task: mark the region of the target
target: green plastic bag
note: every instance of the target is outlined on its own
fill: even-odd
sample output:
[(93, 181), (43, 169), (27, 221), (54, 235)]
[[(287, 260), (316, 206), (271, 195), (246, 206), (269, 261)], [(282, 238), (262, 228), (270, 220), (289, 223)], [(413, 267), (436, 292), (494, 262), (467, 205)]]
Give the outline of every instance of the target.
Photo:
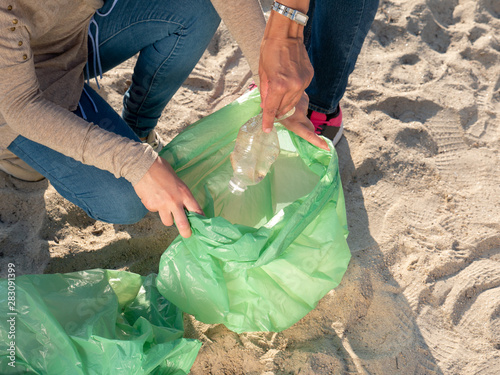
[(97, 269), (66, 274), (30, 275), (0, 280), (0, 342), (2, 346), (0, 353), (0, 374), (7, 374), (89, 375), (132, 374), (188, 374), (201, 345), (198, 341), (183, 339), (183, 326), (182, 313), (159, 293), (155, 285), (155, 274), (145, 277), (129, 272)]
[(193, 232), (190, 238), (177, 237), (162, 256), (157, 281), (158, 290), (169, 300), (204, 323), (222, 323), (234, 331), (280, 331), (289, 327), (307, 314), (327, 292), (338, 285), (348, 266), (350, 254), (346, 241), (347, 229), (344, 201), (335, 149), (330, 143), (331, 152), (322, 150), (282, 128), (278, 129), (281, 151), (278, 159), (265, 179), (239, 196), (231, 194), (227, 187), (233, 171), (228, 157), (233, 149), (239, 128), (260, 110), (260, 99), (258, 91), (254, 90), (231, 104), (192, 125), (174, 139), (161, 153), (191, 190), (205, 212), (206, 217), (192, 213), (188, 215)]

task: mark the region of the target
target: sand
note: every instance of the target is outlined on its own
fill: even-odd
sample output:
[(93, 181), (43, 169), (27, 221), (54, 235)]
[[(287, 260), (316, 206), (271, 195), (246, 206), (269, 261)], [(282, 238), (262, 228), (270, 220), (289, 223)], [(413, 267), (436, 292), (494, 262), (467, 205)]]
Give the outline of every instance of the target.
[[(279, 333), (236, 334), (219, 325), (205, 325), (186, 315), (186, 336), (199, 339), (204, 343), (191, 374), (466, 374), (500, 374), (500, 3), (496, 0), (383, 0), (342, 102), (346, 135), (337, 146), (350, 229), (349, 242), (353, 257), (341, 285), (322, 299), (315, 310), (289, 329)], [(150, 214), (137, 225), (111, 225), (89, 219), (82, 211), (59, 196), (48, 182), (24, 183), (0, 172), (0, 255), (2, 263), (15, 262), (19, 274), (66, 272), (95, 268), (125, 269), (143, 274), (157, 272), (160, 255), (177, 234), (176, 228), (163, 228), (156, 214)], [(236, 44), (222, 25), (197, 67), (167, 107), (158, 128), (161, 135), (170, 140), (187, 125), (229, 103), (243, 93), (250, 82), (249, 68)], [(105, 75), (100, 92), (118, 111), (135, 63), (131, 60)]]

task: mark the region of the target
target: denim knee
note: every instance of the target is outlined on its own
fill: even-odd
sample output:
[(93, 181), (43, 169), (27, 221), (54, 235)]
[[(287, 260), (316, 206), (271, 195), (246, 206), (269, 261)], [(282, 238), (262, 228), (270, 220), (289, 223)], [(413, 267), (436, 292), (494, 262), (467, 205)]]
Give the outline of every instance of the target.
[(193, 22), (190, 24), (202, 31), (201, 34), (203, 34), (210, 39), (215, 32), (219, 25), (221, 20), (217, 12), (210, 1), (206, 0), (198, 0), (194, 5), (191, 1), (189, 7), (193, 7), (198, 11), (193, 13)]
[[(202, 53), (206, 48), (216, 31), (220, 23), (220, 17), (209, 0), (193, 0), (183, 5), (179, 5), (179, 14), (175, 20), (178, 24), (179, 28), (176, 32), (185, 39), (184, 45), (188, 52), (185, 52), (195, 56)], [(170, 56), (172, 47), (168, 40), (173, 36), (169, 34), (165, 36), (165, 44), (160, 40), (155, 41), (153, 44), (158, 53), (166, 56)]]
[(77, 194), (68, 191), (55, 182), (54, 186), (61, 195), (84, 210), (88, 216), (96, 220), (114, 224), (133, 224), (138, 222), (145, 216), (148, 211), (143, 204), (130, 183), (123, 178), (117, 179), (113, 177), (102, 183), (97, 180), (92, 190)]
[(189, 36), (191, 41), (189, 44), (193, 50), (200, 48), (202, 53), (205, 49), (215, 33), (220, 23), (221, 19), (210, 1), (206, 0), (190, 1), (189, 3), (188, 8), (195, 10), (195, 11), (186, 12), (183, 24), (185, 36)]
[(104, 205), (98, 208), (94, 208), (89, 210), (86, 210), (88, 215), (94, 219), (113, 224), (133, 224), (138, 222), (146, 215), (148, 211), (134, 192), (134, 194), (113, 197)]

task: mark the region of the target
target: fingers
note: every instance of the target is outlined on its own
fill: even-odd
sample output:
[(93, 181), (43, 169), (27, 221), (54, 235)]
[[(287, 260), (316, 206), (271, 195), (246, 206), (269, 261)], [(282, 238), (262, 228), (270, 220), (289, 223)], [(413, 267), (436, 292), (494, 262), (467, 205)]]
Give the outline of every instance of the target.
[(174, 225), (174, 221), (171, 213), (170, 210), (163, 209), (163, 210), (158, 211), (159, 213), (160, 218), (162, 222), (165, 226), (170, 226)]
[(299, 101), (303, 93), (299, 93), (294, 97), (293, 98), (288, 105), (284, 106), (283, 101), (282, 104), (282, 108), (280, 108), (276, 116), (277, 120), (282, 118), (286, 115), (294, 108), (295, 108)]
[(189, 189), (186, 185), (182, 184), (179, 188), (180, 193), (182, 201), (176, 204), (172, 202), (175, 205), (171, 209), (171, 214), (167, 215), (171, 220), (172, 215), (177, 228), (179, 232), (182, 237), (186, 238), (190, 237), (192, 233), (188, 219), (184, 208), (188, 211), (197, 213), (204, 216), (203, 210), (195, 199), (192, 195)]
[(274, 93), (275, 89), (270, 88), (268, 93), (263, 104), (263, 118), (262, 123), (263, 131), (267, 133), (271, 132), (278, 110), (281, 104), (281, 96)]
[(303, 93), (296, 107), (295, 113), (291, 117), (287, 118), (281, 122), (286, 128), (305, 140), (318, 147), (328, 151), (330, 150), (328, 145), (326, 141), (315, 133), (314, 126), (311, 122), (307, 117), (307, 112), (309, 100), (307, 94)]
[[(180, 235), (185, 238), (191, 237), (192, 233), (188, 219), (186, 213), (183, 206), (176, 206), (172, 207), (167, 207), (163, 208), (158, 211), (162, 222), (166, 226), (171, 226), (175, 224), (178, 230)], [(202, 210), (199, 207), (195, 209), (188, 209), (188, 211), (192, 211), (201, 214), (199, 215), (204, 215)]]
[(173, 211), (172, 214), (173, 215), (176, 226), (179, 232), (182, 237), (186, 238), (190, 237), (192, 233), (188, 219), (183, 208), (176, 207)]
[(278, 95), (274, 95), (270, 93), (267, 97), (265, 102), (263, 106), (263, 128), (264, 132), (268, 133), (272, 130), (273, 124), (279, 118), (285, 116), (288, 112), (292, 110), (299, 101), (302, 94), (297, 94), (291, 101), (288, 95), (282, 97)]
[(268, 82), (266, 73), (263, 71), (259, 70), (259, 88), (261, 100), (261, 108), (263, 108), (263, 104), (265, 101), (267, 96), (268, 86)]
[(159, 212), (162, 223), (167, 226), (171, 226), (175, 223), (181, 235), (186, 238), (192, 235), (189, 223), (184, 208), (203, 215), (203, 211), (195, 199), (187, 186), (177, 176), (170, 165), (159, 156), (145, 175), (134, 187), (137, 194), (147, 209), (153, 212)]
[[(329, 151), (330, 149), (326, 141), (314, 132), (314, 127), (310, 120), (307, 118), (308, 98), (304, 91), (294, 99), (294, 103), (296, 103), (296, 111), (294, 115), (280, 122), (285, 126), (285, 127), (307, 141), (319, 148)], [(263, 108), (263, 130), (266, 132), (270, 132), (274, 123), (276, 114), (279, 107), (277, 103), (276, 96), (271, 95), (271, 90), (267, 96)], [(281, 116), (285, 114), (293, 108), (293, 107), (286, 107)]]
[(194, 198), (187, 200), (184, 205), (185, 209), (191, 212), (194, 212), (200, 215), (205, 216), (205, 215), (201, 207), (198, 203)]
[(165, 226), (171, 226), (175, 224), (179, 232), (182, 237), (187, 238), (191, 236), (192, 232), (190, 226), (184, 207), (189, 211), (204, 215), (204, 214), (201, 208), (198, 204), (195, 205), (191, 203), (184, 206), (175, 207), (171, 209), (166, 207), (159, 210), (160, 219)]
[(160, 210), (160, 216), (164, 224), (170, 226), (175, 223), (180, 235), (185, 238), (191, 237), (192, 233), (185, 209), (189, 211), (204, 215), (203, 211), (187, 186), (180, 180), (178, 182), (178, 193), (169, 204), (165, 208), (163, 216)]
[(162, 222), (165, 226), (171, 226), (175, 224), (178, 230), (180, 235), (185, 238), (191, 237), (192, 233), (189, 222), (185, 213), (184, 209), (182, 208), (174, 208), (171, 212), (169, 209), (161, 210), (159, 212), (160, 218)]
[(305, 124), (300, 122), (295, 122), (293, 123), (289, 123), (286, 127), (291, 131), (300, 137), (304, 139), (310, 143), (322, 149), (329, 151), (329, 147), (326, 141), (318, 135), (311, 129)]

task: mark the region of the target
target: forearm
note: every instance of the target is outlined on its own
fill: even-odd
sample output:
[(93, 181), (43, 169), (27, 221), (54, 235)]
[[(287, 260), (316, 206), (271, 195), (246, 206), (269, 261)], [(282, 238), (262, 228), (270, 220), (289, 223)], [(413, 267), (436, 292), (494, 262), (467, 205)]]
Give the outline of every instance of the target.
[(260, 47), (266, 25), (266, 22), (260, 4), (258, 0), (211, 0), (214, 7), (227, 27), (229, 31), (240, 47), (249, 64), (255, 78), (258, 74)]
[(123, 177), (134, 185), (142, 178), (158, 155), (148, 145), (137, 142), (105, 130), (94, 124), (88, 122), (68, 111), (48, 101), (41, 100), (37, 102), (28, 102), (21, 113), (17, 116), (7, 115), (6, 120), (10, 127), (25, 137), (85, 164), (94, 166), (100, 169), (110, 171), (116, 178)]
[[(36, 76), (33, 68), (28, 61), (28, 65), (17, 65), (0, 69), (0, 111), (8, 125), (14, 132), (81, 162), (109, 171), (117, 177), (124, 177), (133, 184), (138, 182), (146, 172), (156, 157), (154, 151), (148, 146), (125, 138), (104, 130), (93, 124), (89, 123), (67, 110), (43, 98), (36, 84)], [(15, 81), (8, 77), (16, 77)]]

